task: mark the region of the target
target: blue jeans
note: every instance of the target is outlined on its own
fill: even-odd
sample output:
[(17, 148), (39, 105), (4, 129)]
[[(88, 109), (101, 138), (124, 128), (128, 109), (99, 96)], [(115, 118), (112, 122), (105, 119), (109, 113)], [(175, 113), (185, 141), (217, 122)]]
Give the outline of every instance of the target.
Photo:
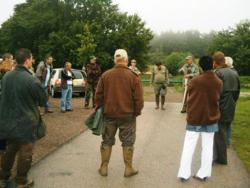
[(46, 102), (44, 108), (45, 106), (45, 111), (48, 111), (49, 109), (49, 101), (48, 103), (49, 97), (49, 90), (48, 86), (44, 86), (44, 90), (46, 94)]
[(71, 110), (72, 108), (71, 102), (72, 96), (72, 85), (67, 85), (67, 89), (62, 89), (61, 100), (61, 111)]

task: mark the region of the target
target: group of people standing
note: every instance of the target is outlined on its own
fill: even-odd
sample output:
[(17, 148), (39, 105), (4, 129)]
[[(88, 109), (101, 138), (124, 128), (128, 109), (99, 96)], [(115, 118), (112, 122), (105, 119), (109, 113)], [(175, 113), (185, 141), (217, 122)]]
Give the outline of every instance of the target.
[[(201, 167), (194, 177), (199, 180), (204, 181), (211, 176), (212, 163), (227, 164), (226, 130), (230, 127), (233, 120), (236, 103), (239, 96), (240, 87), (238, 74), (233, 68), (226, 65), (226, 58), (222, 52), (216, 52), (213, 57), (205, 56), (200, 58), (199, 63), (202, 70), (201, 75), (197, 65), (193, 63), (191, 55), (186, 58), (186, 64), (181, 68), (187, 83), (187, 89), (182, 112), (187, 112), (187, 119), (186, 132), (178, 176), (183, 183), (191, 177), (191, 164), (194, 151), (199, 135), (202, 137)], [(30, 71), (34, 62), (31, 51), (27, 49), (19, 49), (15, 55), (17, 65), (14, 70), (10, 71), (3, 77), (2, 82), (0, 106), (0, 142), (6, 144), (1, 160), (0, 177), (0, 187), (5, 187), (8, 182), (14, 183), (16, 187), (21, 188), (28, 187), (34, 183), (27, 176), (31, 166), (34, 143), (38, 138), (38, 125), (42, 122), (38, 106), (45, 107), (45, 112), (51, 112), (48, 102), (48, 91), (53, 59), (51, 55), (46, 56), (44, 62), (39, 64), (36, 73), (36, 78)], [(103, 107), (105, 127), (100, 148), (101, 156), (101, 164), (99, 170), (101, 176), (108, 176), (108, 167), (117, 130), (119, 129), (119, 137), (122, 143), (124, 164), (125, 164), (124, 177), (130, 177), (139, 173), (134, 167), (133, 162), (134, 145), (136, 138), (136, 118), (140, 115), (144, 104), (142, 84), (140, 78), (140, 72), (136, 67), (136, 61), (132, 61), (131, 66), (128, 68), (128, 55), (125, 49), (117, 49), (114, 54), (115, 67), (102, 74), (95, 57), (91, 57), (90, 63), (86, 66), (87, 82), (86, 90), (85, 109), (90, 107), (90, 97), (92, 92), (92, 107), (96, 110)], [(152, 82), (155, 88), (156, 108), (165, 110), (165, 97), (169, 80), (168, 69), (158, 61), (152, 71)], [(72, 106), (68, 102), (68, 96), (72, 95), (72, 81), (74, 77), (70, 63), (66, 61), (62, 76), (62, 88), (61, 111), (72, 111)], [(17, 173), (15, 179), (10, 179), (12, 166), (18, 152)]]
[[(230, 129), (234, 116), (236, 104), (239, 97), (240, 89), (239, 75), (236, 70), (232, 68), (232, 59), (227, 57), (221, 52), (215, 52), (213, 57), (205, 56), (200, 58), (199, 63), (203, 73), (199, 74), (198, 67), (194, 66), (190, 66), (189, 57), (186, 58), (188, 64), (182, 68), (186, 79), (188, 77), (187, 86), (187, 90), (182, 111), (181, 112), (183, 113), (187, 111), (187, 120), (186, 131), (178, 176), (183, 183), (191, 177), (191, 166), (193, 154), (200, 134), (202, 139), (201, 167), (193, 177), (201, 181), (205, 181), (211, 176), (212, 168), (212, 164), (221, 164), (225, 165), (228, 163), (227, 154), (227, 130)], [(190, 68), (190, 72), (184, 70)], [(231, 59), (230, 63), (225, 61)]]

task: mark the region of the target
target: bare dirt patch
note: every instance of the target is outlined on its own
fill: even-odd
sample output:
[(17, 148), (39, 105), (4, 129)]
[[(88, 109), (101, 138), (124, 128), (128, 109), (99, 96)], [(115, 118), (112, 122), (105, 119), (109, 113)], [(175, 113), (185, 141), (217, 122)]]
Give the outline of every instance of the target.
[(84, 99), (81, 97), (74, 97), (72, 101), (73, 105), (73, 111), (71, 112), (61, 113), (59, 108), (60, 104), (60, 98), (50, 98), (50, 103), (54, 112), (50, 113), (44, 115), (43, 118), (47, 126), (47, 136), (42, 139), (36, 142), (34, 153), (34, 158), (33, 162), (35, 163), (37, 162), (56, 149), (76, 136), (80, 134), (88, 128), (84, 126), (84, 121), (87, 117), (93, 110), (87, 110), (83, 108), (83, 103)]

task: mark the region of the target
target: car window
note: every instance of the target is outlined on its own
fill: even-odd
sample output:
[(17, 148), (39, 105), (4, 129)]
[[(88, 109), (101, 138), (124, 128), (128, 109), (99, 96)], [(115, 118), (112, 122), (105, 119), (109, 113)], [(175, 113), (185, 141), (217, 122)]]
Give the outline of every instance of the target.
[(80, 71), (74, 70), (73, 71), (74, 74), (76, 79), (83, 79), (82, 73)]

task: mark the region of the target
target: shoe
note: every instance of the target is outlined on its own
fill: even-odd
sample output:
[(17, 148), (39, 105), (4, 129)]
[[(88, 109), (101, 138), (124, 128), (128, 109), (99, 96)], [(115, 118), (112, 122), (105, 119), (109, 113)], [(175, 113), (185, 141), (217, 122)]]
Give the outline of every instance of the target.
[(69, 112), (74, 110), (72, 109), (66, 109), (66, 111), (70, 111)]
[(138, 170), (134, 169), (132, 165), (133, 157), (134, 148), (132, 147), (123, 147), (123, 155), (124, 159), (125, 167), (124, 177), (130, 177), (135, 175), (138, 174)]
[(61, 110), (61, 113), (66, 113), (66, 111), (65, 110)]
[(89, 106), (85, 106), (84, 108), (87, 109), (89, 109)]
[(178, 179), (183, 183), (187, 182), (189, 179), (181, 178)]
[(28, 179), (27, 183), (25, 184), (18, 184), (13, 178), (8, 185), (7, 187), (16, 188), (29, 188), (33, 187), (34, 183), (35, 182), (31, 179)]
[(181, 113), (186, 113), (186, 110), (181, 110)]
[(101, 146), (100, 150), (101, 152), (101, 161), (102, 159), (101, 165), (98, 171), (101, 176), (107, 176), (108, 174), (108, 166), (112, 150), (112, 147), (110, 146)]
[(195, 175), (192, 177), (195, 179), (203, 182), (207, 181), (208, 177), (201, 178)]
[(159, 108), (159, 106), (156, 106), (155, 109), (158, 110)]
[(164, 111), (165, 109), (166, 108), (162, 106), (161, 109), (162, 110)]

